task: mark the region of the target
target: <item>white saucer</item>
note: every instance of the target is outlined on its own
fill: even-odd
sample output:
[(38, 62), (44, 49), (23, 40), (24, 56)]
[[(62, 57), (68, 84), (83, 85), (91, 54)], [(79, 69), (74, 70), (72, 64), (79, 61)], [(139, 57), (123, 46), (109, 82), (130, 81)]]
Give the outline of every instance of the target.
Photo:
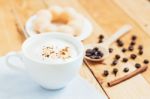
[[(37, 84), (28, 76), (27, 77), (27, 73), (23, 73), (12, 70), (8, 67), (6, 66), (5, 61), (5, 57), (1, 57), (0, 60), (0, 99), (108, 99), (102, 95), (92, 86), (86, 81), (80, 77), (78, 77), (71, 82), (68, 86), (63, 89), (59, 90), (54, 90), (52, 91), (44, 89)], [(19, 64), (17, 61), (17, 60), (13, 62)]]
[[(84, 23), (82, 31), (80, 35), (81, 36), (76, 37), (79, 38), (79, 40), (83, 40), (90, 36), (92, 32), (92, 26), (90, 22), (91, 21), (88, 21), (84, 16), (83, 18), (83, 22), (84, 20), (83, 25)], [(34, 15), (30, 17), (27, 21), (25, 27), (25, 29), (29, 36), (37, 35), (38, 34), (34, 31), (32, 23), (33, 21), (36, 17), (36, 15)], [(57, 31), (52, 31), (55, 32)]]

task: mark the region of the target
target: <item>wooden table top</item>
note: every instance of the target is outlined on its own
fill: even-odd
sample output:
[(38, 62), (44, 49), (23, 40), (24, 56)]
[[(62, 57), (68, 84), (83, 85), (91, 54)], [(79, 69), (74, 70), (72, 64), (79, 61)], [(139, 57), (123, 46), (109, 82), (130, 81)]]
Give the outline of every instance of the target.
[[(98, 35), (103, 34), (107, 37), (114, 33), (118, 28), (127, 23), (133, 25), (133, 30), (128, 34), (122, 38), (125, 43), (126, 47), (129, 42), (129, 38), (134, 34), (138, 36), (137, 44), (143, 44), (144, 48), (144, 54), (139, 58), (137, 58), (136, 62), (141, 62), (145, 59), (150, 59), (150, 45), (149, 47), (150, 39), (150, 0), (0, 0), (0, 54), (1, 56), (11, 51), (16, 51), (20, 50), (22, 43), (25, 39), (23, 34), (24, 30), (24, 26), (27, 19), (37, 11), (42, 8), (46, 8), (49, 6), (54, 4), (67, 5), (71, 6), (75, 8), (80, 12), (84, 14), (93, 24), (94, 29), (93, 33), (89, 38), (84, 41), (84, 44), (96, 42), (98, 41)], [(81, 69), (81, 73), (82, 77), (86, 79), (97, 88), (100, 93), (111, 99), (150, 99), (150, 68), (146, 72), (131, 79), (115, 86), (111, 88), (106, 87), (101, 81), (100, 74), (101, 68), (101, 64), (94, 64), (89, 62), (85, 62), (88, 64), (83, 64)], [(124, 55), (128, 57), (128, 53)], [(116, 48), (118, 53), (119, 48)], [(112, 46), (116, 47), (114, 43)]]

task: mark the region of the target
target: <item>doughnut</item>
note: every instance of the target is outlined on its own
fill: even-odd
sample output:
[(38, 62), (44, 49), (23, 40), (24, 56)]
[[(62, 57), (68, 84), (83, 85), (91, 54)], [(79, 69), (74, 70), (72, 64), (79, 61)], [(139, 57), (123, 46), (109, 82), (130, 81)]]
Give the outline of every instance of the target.
[(70, 15), (65, 11), (63, 11), (60, 15), (59, 19), (57, 20), (61, 23), (67, 24), (70, 20)]
[(54, 22), (58, 20), (60, 16), (60, 15), (63, 11), (63, 8), (59, 6), (53, 6), (49, 8), (49, 12), (51, 13), (53, 17), (52, 16), (52, 21), (54, 21)]
[(41, 32), (46, 32), (57, 31), (58, 30), (56, 25), (50, 24), (43, 26), (40, 31)]
[(49, 14), (49, 10), (44, 9), (39, 11), (38, 11), (36, 15), (41, 18), (44, 18), (51, 21), (52, 20), (52, 16), (50, 12)]
[(82, 31), (83, 26), (84, 24), (82, 15), (81, 15), (75, 11), (76, 10), (70, 7), (63, 7), (63, 8), (59, 6), (52, 6), (47, 9), (45, 9), (41, 10), (36, 13), (36, 18), (33, 22), (33, 27), (35, 32), (39, 33), (46, 32), (62, 32), (67, 33), (74, 36), (76, 35), (76, 36), (80, 34)]
[(78, 14), (75, 10), (76, 9), (74, 9), (70, 7), (65, 7), (64, 9), (66, 13), (68, 13), (70, 17), (70, 20), (75, 19), (76, 19)]
[(82, 19), (78, 20), (80, 19), (73, 19), (75, 20), (71, 20), (68, 24), (70, 26), (74, 28), (76, 35), (76, 36), (80, 34), (83, 27), (83, 23)]
[(75, 35), (74, 28), (68, 25), (60, 25), (58, 28), (58, 32), (62, 32), (67, 33), (70, 35)]
[(48, 20), (44, 18), (38, 17), (34, 20), (33, 21), (33, 29), (38, 33), (40, 33), (42, 28), (44, 28), (42, 27), (49, 24), (49, 20)]

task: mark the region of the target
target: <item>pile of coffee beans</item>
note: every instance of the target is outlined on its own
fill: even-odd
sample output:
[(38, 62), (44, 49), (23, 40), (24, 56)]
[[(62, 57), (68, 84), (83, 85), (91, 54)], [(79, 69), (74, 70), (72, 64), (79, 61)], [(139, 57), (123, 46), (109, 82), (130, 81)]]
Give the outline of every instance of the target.
[(99, 59), (103, 57), (103, 53), (100, 51), (98, 47), (96, 47), (92, 49), (87, 49), (86, 52), (86, 56), (92, 59)]

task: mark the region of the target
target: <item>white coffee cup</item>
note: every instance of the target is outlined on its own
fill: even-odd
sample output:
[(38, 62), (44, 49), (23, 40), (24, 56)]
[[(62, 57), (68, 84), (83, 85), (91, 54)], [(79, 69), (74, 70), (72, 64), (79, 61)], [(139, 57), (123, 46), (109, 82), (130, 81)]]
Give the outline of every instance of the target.
[[(9, 67), (14, 68), (12, 69), (23, 70), (29, 72), (29, 75), (39, 84), (43, 87), (47, 89), (59, 89), (65, 87), (78, 73), (82, 64), (83, 60), (84, 53), (84, 49), (83, 45), (80, 40), (78, 40), (74, 37), (64, 34), (56, 32), (52, 33), (49, 33), (36, 35), (29, 38), (23, 43), (22, 48), (20, 52), (15, 52), (7, 55), (6, 58), (6, 63), (7, 63)], [(72, 60), (67, 62), (61, 63), (46, 63), (39, 61), (36, 60), (31, 57), (27, 51), (27, 45), (31, 44), (31, 42), (37, 39), (41, 39), (41, 40), (45, 38), (46, 37), (57, 37), (60, 39), (64, 39), (70, 43), (78, 49), (75, 49), (79, 52), (77, 56)], [(15, 57), (15, 58), (19, 58), (20, 60), (24, 65), (23, 67), (15, 65), (14, 65), (11, 60)]]

